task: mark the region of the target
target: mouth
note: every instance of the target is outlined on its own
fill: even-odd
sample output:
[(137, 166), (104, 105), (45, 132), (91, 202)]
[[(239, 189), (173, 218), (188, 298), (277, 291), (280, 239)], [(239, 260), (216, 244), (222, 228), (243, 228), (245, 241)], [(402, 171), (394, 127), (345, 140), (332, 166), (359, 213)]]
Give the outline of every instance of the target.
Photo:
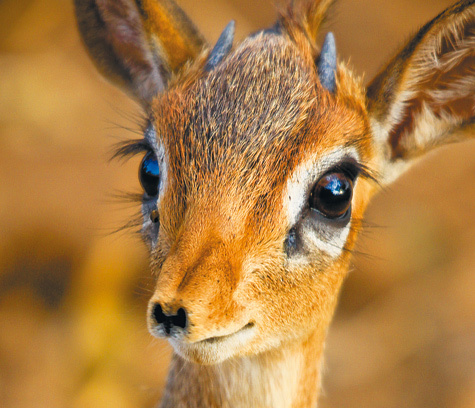
[(253, 338), (256, 334), (255, 322), (249, 322), (236, 331), (226, 335), (209, 337), (193, 342), (182, 341), (177, 339), (169, 338), (169, 342), (173, 347), (176, 353), (186, 360), (196, 363), (206, 365), (219, 363), (228, 359), (247, 350)]
[(241, 335), (252, 329), (254, 327), (254, 323), (252, 322), (247, 323), (247, 324), (237, 331), (227, 335), (212, 337), (204, 339), (198, 342), (197, 344), (215, 344), (229, 339), (233, 337)]

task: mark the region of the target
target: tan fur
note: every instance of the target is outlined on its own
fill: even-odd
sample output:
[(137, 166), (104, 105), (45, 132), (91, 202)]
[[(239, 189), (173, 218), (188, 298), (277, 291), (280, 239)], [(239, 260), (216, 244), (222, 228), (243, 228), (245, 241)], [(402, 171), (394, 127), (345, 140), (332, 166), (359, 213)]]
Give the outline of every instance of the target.
[[(320, 53), (315, 39), (332, 2), (327, 0), (291, 2), (281, 10), (277, 29), (252, 35), (232, 50), (212, 71), (205, 71), (208, 50), (192, 25), (172, 1), (144, 1), (142, 10), (134, 0), (120, 0), (133, 11), (132, 32), (138, 33), (132, 54), (125, 57), (132, 37), (114, 39), (112, 48), (103, 32), (117, 33), (115, 27), (103, 26), (93, 19), (88, 27), (91, 7), (102, 10), (107, 0), (87, 1), (86, 7), (76, 0), (78, 17), (86, 43), (100, 66), (122, 61), (122, 68), (108, 67), (109, 71), (143, 100), (156, 136), (150, 144), (159, 146), (165, 168), (156, 203), (145, 197), (143, 233), (151, 248), (151, 269), (158, 281), (149, 307), (149, 324), (152, 334), (158, 335), (154, 311), (157, 304), (166, 316), (173, 316), (181, 309), (186, 311), (187, 324), (181, 332), (167, 333), (175, 351), (161, 407), (241, 407), (304, 408), (315, 407), (320, 387), (320, 369), (325, 338), (368, 202), (381, 185), (393, 180), (422, 153), (451, 140), (473, 137), (475, 76), (473, 56), (475, 1), (461, 1), (425, 26), (373, 82), (367, 93), (360, 80), (343, 62), (338, 65), (335, 93), (329, 91), (320, 84), (316, 66)], [(364, 171), (354, 182), (350, 219), (344, 226), (315, 213), (307, 204), (312, 186), (342, 161), (355, 161)], [(138, 84), (144, 75), (157, 86), (152, 101)], [(97, 44), (86, 34), (87, 28), (101, 32)], [(153, 207), (160, 220), (159, 227), (149, 219)], [(126, 17), (120, 23), (131, 24)]]
[(171, 71), (176, 71), (182, 68), (186, 61), (196, 58), (203, 48), (206, 42), (205, 41), (181, 9), (172, 1), (163, 0), (159, 1), (149, 0), (142, 0), (145, 24), (145, 29), (154, 45), (154, 47), (166, 50), (167, 60), (168, 65)]

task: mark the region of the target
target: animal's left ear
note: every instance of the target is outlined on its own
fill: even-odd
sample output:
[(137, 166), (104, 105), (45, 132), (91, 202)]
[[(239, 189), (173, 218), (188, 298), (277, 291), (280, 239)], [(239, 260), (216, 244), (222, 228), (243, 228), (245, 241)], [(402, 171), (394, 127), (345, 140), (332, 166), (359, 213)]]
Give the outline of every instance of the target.
[(188, 17), (173, 0), (74, 0), (75, 8), (79, 29), (87, 49), (100, 72), (106, 77), (122, 87), (145, 105), (149, 104), (155, 96), (166, 89), (171, 76), (176, 73), (189, 61), (196, 59), (207, 43)]
[(381, 152), (382, 167), (381, 171), (384, 184), (393, 181), (413, 159), (442, 144), (475, 137), (475, 0), (464, 0), (449, 8), (423, 27), (401, 52), (393, 58), (382, 72), (373, 80), (368, 89), (368, 109), (377, 151)]

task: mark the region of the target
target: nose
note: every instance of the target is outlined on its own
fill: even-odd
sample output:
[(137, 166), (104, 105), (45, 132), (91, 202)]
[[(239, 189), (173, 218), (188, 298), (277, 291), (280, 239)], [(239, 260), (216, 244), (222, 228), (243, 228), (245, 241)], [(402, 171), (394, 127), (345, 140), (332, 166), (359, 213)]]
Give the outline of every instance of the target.
[(158, 328), (162, 327), (167, 335), (170, 335), (174, 328), (185, 329), (187, 325), (187, 314), (184, 308), (178, 308), (176, 315), (169, 315), (164, 313), (162, 307), (159, 303), (155, 303), (152, 309), (152, 313), (151, 317), (155, 322)]

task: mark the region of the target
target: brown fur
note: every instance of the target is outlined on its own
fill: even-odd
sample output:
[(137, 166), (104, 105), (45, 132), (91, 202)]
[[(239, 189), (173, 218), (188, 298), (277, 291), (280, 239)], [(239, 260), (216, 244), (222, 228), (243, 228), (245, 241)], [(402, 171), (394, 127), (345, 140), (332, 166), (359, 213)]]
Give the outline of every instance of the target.
[[(109, 67), (113, 77), (123, 75), (121, 83), (130, 85), (138, 97), (145, 92), (136, 84), (148, 70), (142, 67), (155, 60), (152, 83), (162, 82), (166, 91), (157, 86), (153, 100), (142, 95), (157, 134), (157, 143), (164, 152), (167, 176), (157, 204), (161, 228), (144, 221), (144, 236), (159, 238), (151, 243), (151, 268), (158, 282), (150, 304), (150, 328), (154, 334), (153, 307), (158, 302), (166, 315), (174, 315), (180, 307), (187, 311), (188, 323), (184, 336), (169, 338), (175, 351), (161, 407), (315, 407), (320, 386), (320, 367), (324, 342), (366, 207), (379, 186), (374, 180), (377, 175), (381, 185), (395, 178), (419, 154), (448, 141), (447, 130), (469, 137), (473, 136), (466, 123), (474, 123), (473, 92), (462, 92), (460, 75), (469, 87), (475, 83), (473, 64), (474, 1), (462, 1), (429, 23), (373, 82), (367, 94), (359, 79), (343, 64), (338, 65), (336, 93), (332, 93), (322, 87), (317, 74), (318, 47), (315, 39), (332, 1), (294, 1), (281, 11), (279, 31), (263, 32), (244, 40), (213, 71), (205, 71), (207, 51), (199, 49), (204, 43), (192, 25), (171, 1), (143, 2), (140, 17), (121, 21), (139, 36), (110, 40), (104, 30), (115, 36), (116, 29), (90, 17), (91, 3), (85, 8), (76, 0), (83, 36), (100, 66), (122, 61), (120, 68)], [(350, 223), (342, 245), (335, 248), (335, 238), (344, 232), (330, 222), (313, 220), (312, 210), (304, 207), (294, 225), (289, 218), (293, 210), (292, 182), (299, 183), (297, 175), (323, 165), (337, 152), (356, 155), (363, 172), (355, 183)], [(287, 250), (288, 230), (296, 230), (297, 244), (293, 251)], [(435, 120), (432, 127), (426, 119), (439, 117), (451, 124), (448, 129)], [(435, 52), (440, 63), (439, 71), (429, 62)], [(136, 42), (128, 58), (124, 58), (133, 37)], [(136, 2), (120, 0), (136, 11)], [(307, 229), (317, 228), (313, 242)], [(88, 28), (101, 34), (95, 37), (86, 33)], [(97, 9), (103, 11), (104, 1), (97, 0)], [(144, 206), (145, 220), (150, 215)], [(153, 46), (144, 38), (153, 38)]]

